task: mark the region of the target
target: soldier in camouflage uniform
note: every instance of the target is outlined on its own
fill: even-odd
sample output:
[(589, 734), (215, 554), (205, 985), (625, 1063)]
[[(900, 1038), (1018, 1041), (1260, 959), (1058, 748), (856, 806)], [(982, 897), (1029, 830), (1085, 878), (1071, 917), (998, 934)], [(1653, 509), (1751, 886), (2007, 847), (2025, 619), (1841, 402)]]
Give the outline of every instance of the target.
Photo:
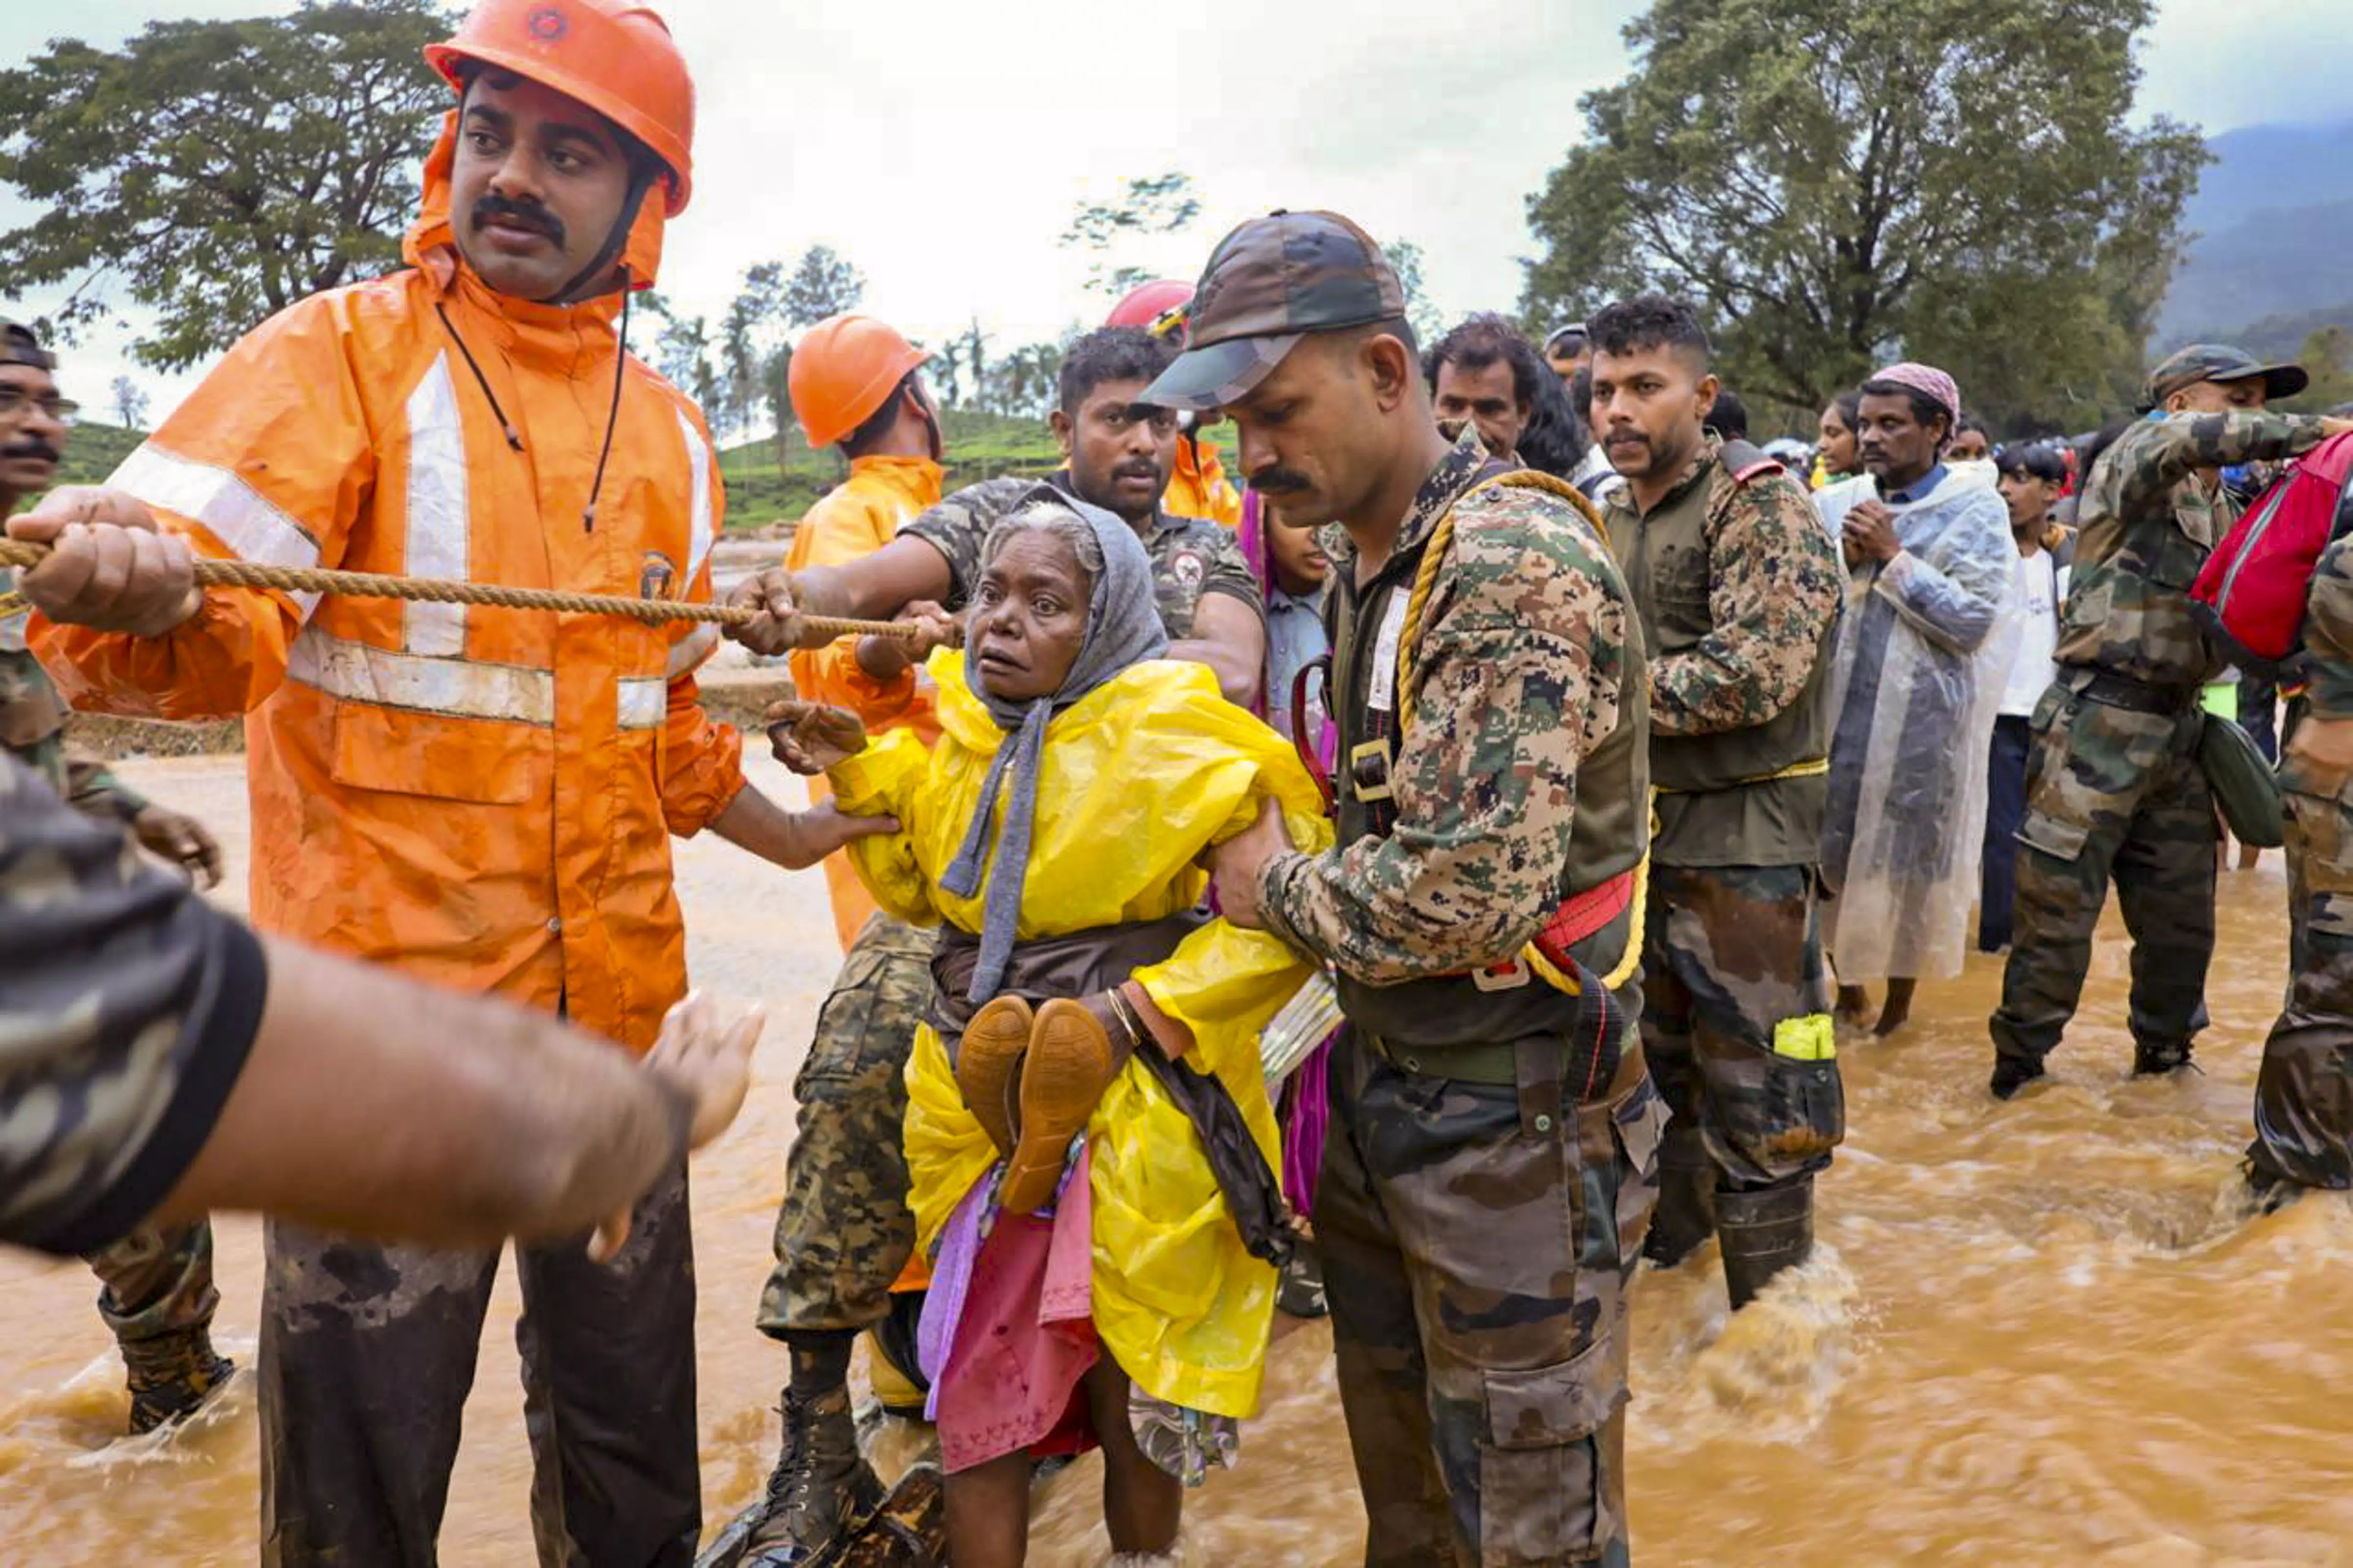
[[(932, 994), (933, 933), (877, 915), (862, 931), (823, 1007), (795, 1089), (802, 1109), (775, 1234), (776, 1265), (755, 1318), (761, 1331), (793, 1343), (795, 1385), (786, 1390), (784, 1445), (768, 1483), (765, 1517), (744, 1536), (743, 1568), (791, 1568), (823, 1561), (881, 1500), (881, 1486), (858, 1452), (846, 1394), (816, 1391), (857, 1330), (880, 1325), (891, 1333), (894, 1358), (912, 1367), (912, 1341), (889, 1292), (912, 1256), (913, 1231), (902, 1138), (907, 1100), (902, 1069)], [(1151, 562), (1156, 605), (1174, 657), (1210, 665), (1231, 697), (1248, 700), (1264, 659), (1264, 612), (1259, 588), (1233, 531), (1208, 521), (1172, 517), (1160, 509), (1178, 428), (1173, 413), (1139, 405), (1145, 384), (1175, 357), (1175, 349), (1139, 329), (1113, 327), (1082, 337), (1066, 357), (1054, 428), (1071, 461), (1051, 482), (1120, 514), (1140, 533)], [(767, 573), (739, 592), (739, 602), (767, 605), (772, 620), (739, 635), (766, 653), (813, 645), (789, 619), (795, 612), (889, 616), (926, 600), (961, 610), (979, 580), (982, 548), (996, 521), (1037, 482), (1008, 476), (960, 489), (903, 525), (892, 541), (865, 556), (787, 574)], [(1237, 692), (1235, 671), (1253, 678)]]
[(2212, 795), (2196, 756), (2204, 720), (2200, 693), (2222, 659), (2192, 614), (2188, 589), (2238, 510), (2218, 481), (2222, 466), (2296, 456), (2322, 439), (2323, 420), (2263, 413), (2268, 397), (2291, 395), (2307, 383), (2301, 368), (2263, 365), (2235, 347), (2193, 344), (2163, 362), (2146, 385), (2143, 410), (2159, 416), (2132, 425), (2089, 468), (2081, 493), (2072, 586), (2063, 612), (2056, 679), (2031, 715), (2026, 816), (2018, 835), (2016, 925), (2000, 1005), (1989, 1024), (1996, 1053), (1990, 1091), (2006, 1100), (2040, 1077), (2078, 1002), (2111, 876), (2134, 945), (2129, 1019), (2137, 1075), (2167, 1073), (2187, 1064), (2205, 1016), (2202, 988), (2213, 948), (2217, 822)]
[[(2346, 804), (2353, 779), (2353, 484), (2339, 493), (2334, 540), (2321, 555), (2312, 578), (2302, 637), (2306, 689), (2302, 715), (2290, 733), (2278, 765), (2286, 818), (2286, 852), (2290, 882), (2291, 964), (2287, 1001), (2265, 1044), (2254, 1100), (2255, 1138), (2248, 1152), (2250, 1183), (2269, 1201), (2283, 1201), (2307, 1187), (2353, 1188), (2353, 824)], [(2353, 430), (2353, 419), (2323, 422), (2331, 436)]]
[(1147, 395), (1153, 402), (1228, 410), (1252, 486), (1279, 505), (1285, 527), (1335, 522), (1333, 706), (1341, 730), (1337, 848), (1322, 858), (1293, 853), (1270, 817), (1217, 852), (1217, 892), (1227, 919), (1268, 929), (1335, 967), (1347, 1027), (1331, 1062), (1331, 1125), (1315, 1200), (1343, 1402), (1368, 1522), (1365, 1561), (1378, 1564), (1625, 1563), (1626, 1289), (1651, 1206), (1662, 1111), (1636, 1034), (1634, 878), (1646, 839), (1643, 680), (1637, 633), (1619, 572), (1572, 491), (1491, 460), (1472, 430), (1452, 443), (1434, 426), (1396, 278), (1369, 237), (1336, 215), (1306, 212), (1250, 221), (1219, 244), (1200, 283), (1188, 350)]
[[(201, 1222), (137, 1234), (88, 1259), (103, 1285), (97, 1306), (124, 1357), (132, 1399), (130, 1429), (141, 1433), (190, 1413), (233, 1373), (232, 1363), (214, 1352), (208, 1333), (219, 1300), (212, 1279), (212, 1236), (208, 1223)], [(219, 850), (210, 836), (194, 820), (150, 803), (98, 763), (68, 754), (64, 708), (45, 671), (26, 647), (24, 612), (0, 619), (0, 746), (33, 770), (74, 806), (100, 822), (127, 826), (144, 847), (185, 866), (209, 886), (219, 881)], [(0, 519), (54, 481), (73, 406), (60, 398), (52, 377), (54, 359), (21, 324), (0, 321)], [(13, 573), (0, 571), (0, 594), (14, 588)]]
[(1719, 444), (1702, 426), (1718, 388), (1704, 332), (1685, 305), (1651, 295), (1609, 307), (1590, 320), (1595, 433), (1626, 482), (1609, 493), (1605, 521), (1639, 617), (1650, 662), (1651, 763), (1658, 811), (1644, 932), (1644, 1047), (1673, 1118), (1662, 1158), (1662, 1202), (1648, 1244), (1653, 1261), (1671, 1267), (1720, 1227), (1725, 1278), (1736, 1309), (1811, 1248), (1811, 1184), (1843, 1135), (1843, 1113), (1820, 925), (1818, 870), (1833, 713), (1825, 696), (1845, 580), (1839, 558), (1802, 484), (1746, 443)]

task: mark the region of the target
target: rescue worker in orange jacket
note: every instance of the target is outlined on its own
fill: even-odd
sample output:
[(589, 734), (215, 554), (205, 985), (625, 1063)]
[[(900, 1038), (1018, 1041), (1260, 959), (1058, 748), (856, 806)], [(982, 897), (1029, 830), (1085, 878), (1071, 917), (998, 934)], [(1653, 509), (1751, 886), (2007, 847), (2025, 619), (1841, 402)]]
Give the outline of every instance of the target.
[[(68, 516), (183, 531), (201, 552), (269, 562), (680, 599), (706, 599), (723, 495), (707, 431), (691, 402), (618, 347), (629, 291), (652, 286), (664, 227), (690, 198), (693, 91), (683, 60), (654, 12), (627, 0), (482, 0), (453, 40), (426, 52), (459, 96), (426, 165), (423, 211), (406, 238), (407, 270), (308, 299), (252, 331), (102, 489), (52, 496)], [(684, 937), (666, 837), (706, 828), (782, 865), (808, 865), (860, 831), (830, 810), (789, 816), (743, 782), (738, 736), (703, 714), (692, 672), (714, 639), (684, 625), (278, 592), (215, 590), (111, 632), (35, 621), (33, 646), (76, 707), (176, 719), (247, 712), (256, 925), (466, 991), (499, 991), (642, 1051), (685, 988)], [(405, 1564), (431, 1562), (498, 1255), (378, 1247), (276, 1222), (269, 1229), (260, 1364), (264, 1558), (272, 1563)], [(519, 1333), (534, 1458), (533, 1528), (543, 1563), (687, 1563), (700, 1536), (691, 1234), (683, 1168), (645, 1197), (613, 1267), (591, 1265), (576, 1245), (518, 1249), (524, 1312)], [(67, 529), (58, 544), (92, 554), (87, 601), (59, 607), (60, 618), (107, 625), (105, 549), (140, 549), (141, 532)]]
[[(937, 934), (881, 913), (842, 853), (824, 862), (846, 961), (824, 1005), (794, 1085), (798, 1131), (786, 1154), (786, 1188), (774, 1227), (776, 1267), (762, 1293), (755, 1325), (789, 1347), (789, 1380), (780, 1401), (784, 1442), (765, 1498), (743, 1530), (742, 1568), (786, 1568), (822, 1561), (870, 1519), (885, 1494), (860, 1452), (847, 1378), (853, 1345), (860, 1331), (876, 1331), (871, 1381), (888, 1407), (921, 1417), (925, 1399), (913, 1344), (927, 1274), (916, 1258), (902, 1134), (908, 1102), (903, 1071), (933, 993), (930, 962)], [(859, 560), (889, 543), (902, 526), (942, 498), (944, 443), (939, 416), (919, 371), (928, 356), (877, 319), (848, 313), (814, 326), (795, 347), (787, 383), (796, 416), (813, 448), (837, 444), (849, 463), (849, 478), (812, 506), (797, 527), (786, 565), (793, 572)], [(913, 727), (929, 745), (940, 735), (932, 688), (919, 668), (928, 645), (853, 637), (789, 654), (799, 696), (855, 710), (871, 733)], [(909, 607), (944, 642), (955, 629), (937, 605)], [(810, 778), (813, 799), (828, 792), (822, 778)]]
[[(1171, 516), (1206, 518), (1237, 529), (1242, 518), (1243, 496), (1226, 473), (1219, 449), (1201, 436), (1198, 426), (1188, 410), (1176, 446), (1176, 458), (1162, 503)], [(1144, 283), (1123, 298), (1103, 324), (1108, 327), (1136, 325), (1183, 346), (1194, 289), (1192, 284), (1173, 279)]]

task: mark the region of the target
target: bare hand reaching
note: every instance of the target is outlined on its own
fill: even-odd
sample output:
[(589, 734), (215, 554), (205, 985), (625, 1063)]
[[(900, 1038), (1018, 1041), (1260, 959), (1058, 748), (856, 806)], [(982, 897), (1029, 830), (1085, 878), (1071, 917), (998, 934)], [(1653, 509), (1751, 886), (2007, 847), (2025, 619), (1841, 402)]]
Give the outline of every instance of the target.
[(762, 716), (776, 759), (797, 773), (807, 777), (821, 773), (865, 749), (868, 735), (859, 716), (847, 709), (788, 698), (771, 704)]
[[(753, 1053), (765, 1026), (765, 1012), (755, 1004), (723, 1004), (694, 991), (670, 1010), (656, 1045), (644, 1060), (644, 1069), (663, 1077), (693, 1108), (688, 1148), (700, 1149), (720, 1136), (735, 1120), (748, 1093)], [(589, 1256), (599, 1263), (610, 1261), (625, 1244), (630, 1230), (630, 1212), (625, 1209), (604, 1222), (590, 1239)]]

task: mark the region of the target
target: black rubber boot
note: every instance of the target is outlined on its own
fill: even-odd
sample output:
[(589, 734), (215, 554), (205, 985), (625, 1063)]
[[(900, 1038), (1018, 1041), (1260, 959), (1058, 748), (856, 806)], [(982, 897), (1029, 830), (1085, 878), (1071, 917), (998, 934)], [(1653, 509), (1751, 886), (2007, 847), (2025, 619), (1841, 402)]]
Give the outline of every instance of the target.
[(1715, 1199), (1720, 1245), (1731, 1308), (1736, 1311), (1754, 1299), (1775, 1275), (1807, 1261), (1812, 1247), (1811, 1181), (1810, 1177), (1786, 1185), (1756, 1192), (1717, 1192)]
[(1660, 1268), (1673, 1268), (1704, 1242), (1715, 1230), (1714, 1169), (1706, 1152), (1704, 1135), (1696, 1130), (1670, 1130), (1662, 1140), (1660, 1155), (1661, 1194), (1643, 1243), (1643, 1257)]
[(766, 1513), (744, 1546), (739, 1561), (746, 1568), (816, 1568), (837, 1563), (842, 1551), (881, 1508), (886, 1490), (860, 1451), (847, 1388), (800, 1400), (787, 1389), (781, 1408), (785, 1426), (781, 1454), (767, 1484)]
[(2154, 1046), (2137, 1042), (2133, 1072), (2136, 1078), (2165, 1075), (2184, 1068), (2193, 1067), (2191, 1043), (2184, 1041)]
[(1998, 1056), (1989, 1086), (1990, 1093), (1998, 1100), (2006, 1101), (2013, 1098), (2029, 1085), (2043, 1078), (2046, 1072), (2039, 1062), (2029, 1062), (2018, 1057)]
[(131, 1402), (129, 1431), (136, 1436), (181, 1420), (195, 1411), (234, 1375), (234, 1363), (216, 1353), (206, 1329), (194, 1328), (121, 1343)]

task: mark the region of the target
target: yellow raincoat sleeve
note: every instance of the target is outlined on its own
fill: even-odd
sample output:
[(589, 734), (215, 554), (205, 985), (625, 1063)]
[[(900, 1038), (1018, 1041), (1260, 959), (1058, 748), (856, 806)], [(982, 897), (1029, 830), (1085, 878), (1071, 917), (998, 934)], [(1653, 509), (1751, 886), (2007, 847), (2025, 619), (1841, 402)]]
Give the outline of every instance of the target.
[[(196, 554), (301, 567), (340, 567), (351, 531), (374, 489), (377, 459), (371, 444), (373, 422), (354, 370), (348, 296), (321, 295), (299, 302), (249, 332), (106, 482), (145, 502), (163, 528), (187, 536)], [(306, 619), (309, 605), (282, 591), (218, 587), (207, 590), (196, 615), (162, 637), (142, 637), (33, 620), (28, 633), (36, 651), (70, 706), (82, 710), (181, 721), (234, 717), (260, 706), (285, 680), (290, 647)]]
[(839, 810), (852, 816), (896, 816), (902, 824), (899, 833), (860, 838), (844, 851), (879, 907), (892, 917), (915, 925), (935, 925), (941, 921), (931, 881), (919, 862), (914, 848), (917, 812), (930, 769), (931, 753), (918, 731), (900, 729), (871, 742), (866, 750), (828, 770), (828, 778)]

